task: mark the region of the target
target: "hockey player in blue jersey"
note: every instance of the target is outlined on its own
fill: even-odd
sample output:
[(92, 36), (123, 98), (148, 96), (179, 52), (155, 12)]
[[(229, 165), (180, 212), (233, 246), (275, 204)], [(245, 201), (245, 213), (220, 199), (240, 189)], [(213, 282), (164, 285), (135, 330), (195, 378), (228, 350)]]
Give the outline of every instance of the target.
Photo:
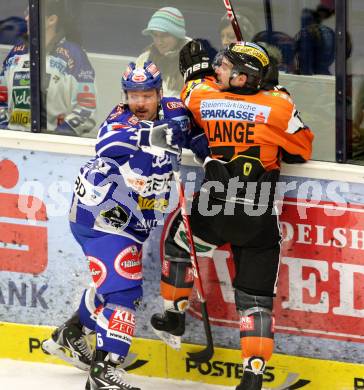
[[(87, 257), (94, 286), (85, 291), (77, 311), (70, 319), (54, 331), (51, 337), (42, 344), (43, 350), (57, 356), (84, 370), (90, 369), (86, 389), (137, 390), (126, 382), (122, 371), (118, 366), (127, 356), (135, 330), (136, 316), (135, 311), (142, 297), (142, 246), (168, 205), (171, 186), (172, 168), (170, 153), (178, 154), (185, 141), (184, 132), (189, 132), (189, 118), (182, 102), (176, 98), (162, 97), (161, 87), (162, 81), (161, 74), (154, 63), (146, 62), (143, 68), (136, 68), (135, 63), (130, 63), (122, 79), (122, 86), (128, 104), (121, 103), (115, 107), (100, 128), (96, 145), (96, 156), (82, 167), (76, 181), (70, 212), (70, 223), (72, 232)], [(91, 331), (96, 333), (96, 349), (93, 354), (84, 335)]]

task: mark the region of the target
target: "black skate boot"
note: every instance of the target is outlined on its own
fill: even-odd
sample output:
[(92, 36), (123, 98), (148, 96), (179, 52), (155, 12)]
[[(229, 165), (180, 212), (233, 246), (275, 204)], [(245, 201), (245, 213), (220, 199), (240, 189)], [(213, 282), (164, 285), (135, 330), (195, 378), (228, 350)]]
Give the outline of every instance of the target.
[(262, 358), (253, 356), (252, 357), (244, 359), (244, 371), (243, 376), (240, 384), (236, 388), (236, 390), (262, 390), (263, 374), (265, 366), (265, 362)]
[(261, 374), (256, 374), (250, 371), (245, 371), (242, 378), (241, 382), (236, 388), (236, 390), (261, 390), (262, 388), (263, 375)]
[(185, 313), (174, 310), (167, 310), (162, 314), (153, 314), (151, 318), (151, 322), (152, 328), (155, 333), (159, 337), (167, 344), (178, 351), (181, 347), (181, 337), (185, 331)]
[(42, 350), (48, 354), (54, 355), (76, 367), (82, 370), (88, 371), (89, 370), (92, 358), (92, 351), (87, 341), (86, 336), (82, 329), (82, 325), (79, 321), (78, 311), (71, 318), (53, 332), (50, 338), (42, 342)]
[(103, 389), (118, 390), (141, 390), (140, 388), (134, 387), (126, 382), (124, 377), (127, 375), (124, 370), (117, 366), (121, 362), (112, 362), (109, 358), (109, 353), (101, 350), (96, 350), (95, 353), (94, 360), (92, 361), (90, 370), (85, 389), (88, 390), (99, 390)]

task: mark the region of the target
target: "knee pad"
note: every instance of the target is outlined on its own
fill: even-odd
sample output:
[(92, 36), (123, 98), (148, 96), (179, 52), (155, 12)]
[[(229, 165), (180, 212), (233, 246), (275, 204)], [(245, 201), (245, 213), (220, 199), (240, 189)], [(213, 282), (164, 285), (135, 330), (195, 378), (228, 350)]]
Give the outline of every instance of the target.
[(273, 306), (273, 297), (269, 296), (263, 296), (253, 295), (245, 292), (241, 290), (235, 289), (235, 299), (236, 307), (239, 311), (244, 312), (252, 308), (259, 307), (261, 311), (272, 312)]
[(236, 306), (239, 311), (240, 317), (240, 334), (242, 354), (244, 359), (254, 356), (263, 358), (265, 362), (268, 361), (273, 353), (274, 345), (274, 318), (272, 314), (273, 304), (273, 297), (252, 295), (240, 290), (235, 290), (235, 298)]
[(79, 314), (80, 323), (89, 330), (94, 331), (95, 329), (97, 316), (100, 310), (102, 310), (104, 301), (102, 297), (96, 293), (96, 288), (92, 287), (84, 291), (78, 310)]

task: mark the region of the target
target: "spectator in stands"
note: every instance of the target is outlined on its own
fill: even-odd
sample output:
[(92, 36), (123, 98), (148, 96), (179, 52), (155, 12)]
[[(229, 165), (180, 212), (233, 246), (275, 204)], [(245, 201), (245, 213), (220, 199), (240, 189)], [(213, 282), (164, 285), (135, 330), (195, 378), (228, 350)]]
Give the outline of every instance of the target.
[(294, 56), (294, 52), (295, 44), (294, 39), (284, 32), (278, 31), (272, 30), (274, 31), (262, 31), (257, 34), (253, 37), (253, 41), (263, 45), (268, 50), (270, 55), (273, 51), (276, 58), (279, 58), (279, 70), (288, 73), (294, 73), (295, 69)]
[(186, 37), (185, 21), (183, 15), (177, 8), (171, 7), (163, 7), (155, 12), (149, 21), (147, 26), (142, 32), (143, 35), (150, 35), (153, 40), (152, 44), (139, 56), (136, 62), (139, 67), (145, 62), (149, 60), (155, 63), (160, 69), (163, 76), (163, 95), (168, 96), (180, 97), (179, 96), (183, 86), (183, 79), (179, 71), (179, 50), (191, 39)]
[(16, 16), (12, 16), (0, 21), (0, 44), (11, 45), (15, 45), (18, 41), (20, 39), (25, 37), (27, 33), (27, 24), (24, 18)]
[[(239, 11), (235, 13), (238, 23), (240, 27), (243, 38), (243, 40), (247, 41), (251, 41), (256, 32), (256, 22), (252, 20), (251, 16), (246, 16), (246, 11)], [(235, 34), (230, 21), (226, 13), (221, 19), (219, 28), (220, 34), (221, 44), (222, 48), (227, 47), (231, 43), (233, 43), (237, 41)]]
[[(223, 50), (231, 44), (237, 42), (237, 39), (231, 23), (226, 12), (226, 14), (221, 18), (219, 32), (220, 30), (221, 46)], [(281, 51), (277, 46), (271, 45), (266, 42), (254, 41), (265, 48), (268, 52), (271, 64), (271, 69), (274, 69), (274, 85), (278, 84), (278, 70), (283, 60)], [(243, 40), (248, 41), (252, 40), (252, 39), (255, 34), (255, 28), (256, 22), (240, 13), (234, 13), (237, 19), (242, 33)], [(219, 62), (223, 56), (221, 51), (218, 56), (212, 56), (208, 49), (209, 58), (215, 58), (212, 66), (219, 66)], [(205, 42), (201, 42), (206, 50)]]
[(335, 57), (335, 31), (322, 23), (326, 16), (335, 11), (327, 9), (324, 5), (320, 4), (315, 10), (304, 8), (301, 15), (301, 28), (295, 38), (296, 44), (295, 48), (297, 64), (297, 72), (300, 74), (310, 75), (315, 74), (331, 74), (329, 67), (333, 64)]
[[(66, 16), (63, 0), (48, 0), (42, 4), (44, 13), (45, 60), (46, 68), (42, 73), (41, 86), (41, 124), (42, 130), (68, 135), (82, 135), (91, 131), (95, 126), (95, 118), (96, 104), (94, 79), (95, 74), (85, 52), (76, 44), (67, 40), (65, 36), (68, 29), (65, 24)], [(0, 127), (18, 130), (29, 131), (31, 118), (30, 65), (28, 39), (22, 39), (12, 49), (5, 60), (0, 75)], [(30, 19), (26, 14), (27, 25)]]

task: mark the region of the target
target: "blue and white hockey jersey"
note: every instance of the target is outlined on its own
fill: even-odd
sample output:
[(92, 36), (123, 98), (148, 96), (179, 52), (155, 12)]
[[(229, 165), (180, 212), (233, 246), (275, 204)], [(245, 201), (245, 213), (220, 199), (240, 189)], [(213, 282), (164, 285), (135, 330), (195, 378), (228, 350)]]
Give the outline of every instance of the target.
[[(96, 105), (95, 82), (95, 73), (86, 54), (78, 45), (60, 37), (56, 37), (46, 48), (45, 62), (44, 83), (42, 90), (43, 97), (42, 114), (42, 120), (47, 123), (42, 123), (42, 129), (57, 133), (80, 136), (91, 131), (95, 127)], [(30, 98), (31, 94), (30, 85), (30, 66), (29, 49), (27, 43), (21, 41), (11, 49), (4, 62), (0, 74), (0, 127), (15, 130), (30, 131), (31, 111)]]
[[(138, 132), (141, 126), (137, 117), (129, 110), (127, 105), (119, 104), (113, 110), (100, 128), (96, 145), (96, 157), (88, 161), (86, 165), (82, 167), (76, 181), (69, 220), (96, 230), (129, 237), (141, 243), (145, 241), (151, 231), (158, 223), (168, 206), (171, 188), (172, 172), (172, 166), (169, 154), (163, 152), (156, 154), (152, 147), (138, 147)], [(162, 98), (159, 119), (172, 119), (180, 122), (183, 131), (190, 131), (190, 122), (187, 111), (181, 101), (176, 98)]]

